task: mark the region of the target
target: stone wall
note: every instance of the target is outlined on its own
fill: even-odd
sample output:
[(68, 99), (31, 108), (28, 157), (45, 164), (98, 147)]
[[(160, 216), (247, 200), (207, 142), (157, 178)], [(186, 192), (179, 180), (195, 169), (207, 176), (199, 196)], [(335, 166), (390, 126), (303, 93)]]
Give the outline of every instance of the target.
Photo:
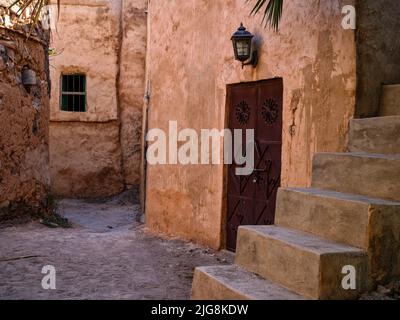
[(378, 116), (382, 84), (396, 84), (400, 83), (400, 38), (398, 34), (400, 27), (400, 6), (398, 0), (357, 0), (357, 32), (356, 36), (357, 44), (357, 94), (356, 117), (367, 117)]
[[(148, 113), (149, 129), (158, 128), (168, 131), (168, 120), (177, 120), (179, 128), (208, 129), (216, 128), (222, 130), (226, 125), (226, 84), (282, 77), (284, 84), (284, 105), (282, 186), (309, 186), (312, 159), (315, 152), (330, 151), (346, 151), (348, 124), (354, 113), (356, 77), (354, 31), (341, 28), (343, 6), (355, 2), (334, 0), (284, 1), (284, 14), (279, 34), (261, 26), (261, 16), (250, 17), (251, 4), (241, 0), (158, 0), (150, 1), (149, 14), (150, 34), (147, 63), (150, 98)], [(165, 165), (147, 167), (146, 212), (147, 225), (151, 230), (192, 240), (217, 248), (223, 245), (224, 213), (224, 165), (192, 166)], [(241, 64), (234, 60), (230, 38), (241, 22), (255, 35), (260, 45), (260, 62), (256, 69), (249, 67), (242, 69)]]
[[(51, 77), (53, 81), (51, 105), (50, 150), (52, 189), (57, 195), (67, 197), (98, 197), (116, 194), (134, 185), (138, 185), (140, 180), (140, 157), (141, 113), (144, 87), (145, 41), (146, 31), (145, 10), (147, 2), (143, 0), (67, 0), (62, 2), (60, 17), (51, 44), (57, 54), (51, 60), (52, 64)], [(82, 113), (60, 111), (60, 78), (62, 74), (75, 72), (86, 74), (87, 92), (87, 111)]]
[(143, 99), (145, 88), (145, 63), (147, 39), (147, 0), (122, 0), (122, 37), (120, 61), (120, 73), (118, 93), (120, 110), (121, 128), (121, 141), (123, 165), (123, 170), (125, 183), (128, 187), (132, 185), (138, 186), (141, 178), (140, 168), (142, 151), (141, 145), (142, 129), (142, 121)]
[[(48, 70), (46, 44), (33, 38), (26, 40), (26, 35), (0, 27), (0, 221), (11, 219), (33, 217), (43, 215), (46, 211), (46, 201), (50, 186), (48, 145), (49, 99), (47, 68)], [(22, 86), (22, 71), (25, 66), (36, 73), (36, 85), (29, 87)]]

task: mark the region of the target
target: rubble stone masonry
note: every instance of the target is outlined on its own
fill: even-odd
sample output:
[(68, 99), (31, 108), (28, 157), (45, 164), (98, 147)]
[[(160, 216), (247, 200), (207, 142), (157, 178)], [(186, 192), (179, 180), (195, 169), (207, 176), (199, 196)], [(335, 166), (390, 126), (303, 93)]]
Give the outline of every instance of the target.
[[(27, 40), (26, 36), (19, 32), (0, 27), (0, 221), (18, 218), (43, 215), (46, 205), (46, 201), (50, 186), (48, 145), (49, 137), (49, 96), (46, 55), (46, 43), (31, 37)], [(32, 85), (23, 86), (23, 72)]]

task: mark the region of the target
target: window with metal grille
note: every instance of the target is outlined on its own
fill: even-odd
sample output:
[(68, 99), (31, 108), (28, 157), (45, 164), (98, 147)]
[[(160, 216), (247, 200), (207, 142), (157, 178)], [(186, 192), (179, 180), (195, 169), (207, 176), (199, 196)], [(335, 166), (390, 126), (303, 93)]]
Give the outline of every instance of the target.
[(61, 80), (61, 97), (60, 102), (62, 111), (73, 112), (86, 112), (86, 76), (82, 74), (71, 74), (69, 75), (62, 75)]

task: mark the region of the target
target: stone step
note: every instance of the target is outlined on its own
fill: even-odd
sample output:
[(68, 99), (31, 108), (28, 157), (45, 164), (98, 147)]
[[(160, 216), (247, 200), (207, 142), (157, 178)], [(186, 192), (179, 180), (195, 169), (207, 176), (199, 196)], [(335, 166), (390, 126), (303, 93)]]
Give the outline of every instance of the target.
[(192, 288), (192, 299), (195, 300), (304, 300), (306, 297), (301, 296), (257, 275), (251, 273), (236, 265), (230, 265), (228, 266), (220, 266), (202, 267), (196, 268)]
[[(385, 225), (389, 222), (393, 222), (392, 216), (400, 218), (400, 202), (374, 198), (358, 195), (342, 193), (327, 190), (307, 188), (281, 188), (278, 193), (276, 215), (275, 222), (278, 226), (301, 230), (329, 240), (346, 244), (366, 250), (368, 249), (372, 232), (377, 229), (381, 229), (381, 225), (371, 225), (371, 223), (377, 223)], [(379, 214), (382, 221), (370, 216)]]
[(394, 277), (400, 277), (400, 262), (398, 258), (398, 252), (400, 252), (400, 202), (393, 202), (388, 200), (378, 199), (357, 195), (341, 193), (319, 189), (281, 188), (278, 193), (276, 216), (275, 222), (278, 226), (295, 229), (310, 233), (323, 238), (363, 249), (368, 252), (370, 276), (373, 281), (384, 281), (388, 283)]
[[(363, 250), (321, 239), (313, 235), (290, 229), (276, 226), (245, 226), (239, 228), (236, 263), (246, 269), (287, 288), (301, 295), (314, 299), (355, 299), (367, 288), (367, 255)], [(356, 271), (356, 290), (345, 290), (341, 284), (345, 276), (342, 272), (345, 266), (353, 266)]]
[(318, 153), (314, 156), (312, 176), (312, 187), (346, 193), (358, 194), (371, 197), (387, 199), (395, 201), (400, 201), (400, 155), (365, 154), (357, 153)]
[(362, 119), (353, 119), (350, 124), (349, 151), (357, 153), (391, 154), (400, 154), (400, 116), (391, 116), (387, 117), (383, 117)]
[(385, 85), (382, 87), (382, 91), (380, 105), (380, 116), (391, 116), (400, 115), (400, 85), (398, 84), (396, 85)]

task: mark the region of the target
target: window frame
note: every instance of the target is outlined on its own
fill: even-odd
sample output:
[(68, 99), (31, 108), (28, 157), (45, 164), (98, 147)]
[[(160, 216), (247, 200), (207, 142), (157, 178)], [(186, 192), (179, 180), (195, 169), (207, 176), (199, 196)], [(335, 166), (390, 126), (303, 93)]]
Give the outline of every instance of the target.
[[(87, 112), (87, 78), (85, 73), (77, 72), (75, 73), (61, 73), (60, 80), (60, 96), (59, 100), (60, 110), (61, 112), (78, 113), (83, 113)], [(68, 77), (69, 76), (78, 76), (83, 77), (83, 92), (77, 91), (63, 91), (63, 83), (64, 77)], [(63, 98), (66, 96), (83, 96), (84, 98), (84, 103), (83, 110), (68, 110), (68, 107), (64, 109), (63, 102)]]

